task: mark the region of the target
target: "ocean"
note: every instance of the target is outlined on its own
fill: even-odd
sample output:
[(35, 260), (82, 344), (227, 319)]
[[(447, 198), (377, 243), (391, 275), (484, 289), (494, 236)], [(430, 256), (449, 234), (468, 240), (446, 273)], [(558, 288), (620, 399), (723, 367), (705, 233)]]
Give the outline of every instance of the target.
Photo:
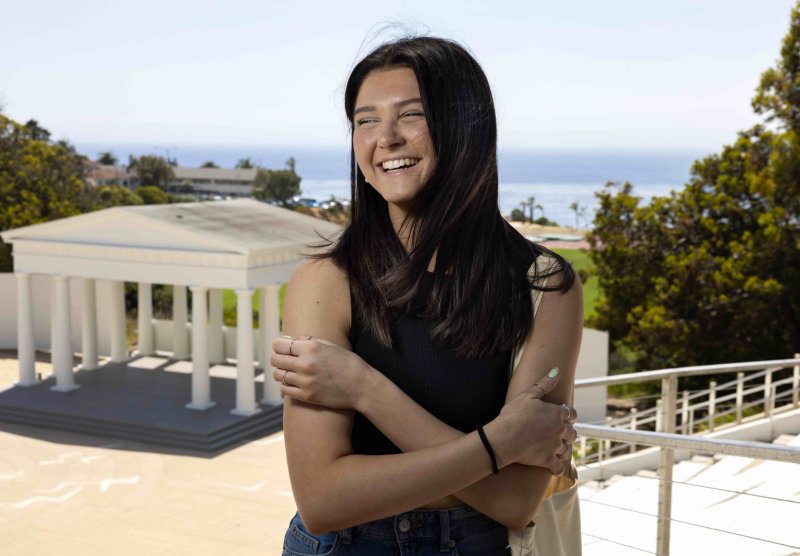
[[(576, 214), (569, 206), (575, 202), (586, 208), (584, 217), (577, 220), (578, 228), (589, 228), (598, 205), (595, 192), (602, 190), (607, 181), (630, 181), (634, 186), (634, 193), (646, 201), (655, 196), (667, 195), (671, 190), (680, 189), (688, 179), (693, 161), (708, 155), (710, 151), (575, 149), (550, 150), (509, 148), (501, 150), (498, 157), (500, 176), (499, 205), (504, 215), (531, 197), (543, 208), (535, 210), (535, 218), (543, 215), (563, 226), (576, 226)], [(257, 164), (269, 168), (283, 168), (289, 157), (295, 157), (297, 173), (302, 177), (302, 196), (322, 200), (333, 198), (349, 199), (348, 147), (307, 147), (182, 145), (163, 147), (129, 144), (76, 143), (77, 151), (94, 159), (102, 151), (110, 150), (122, 163), (126, 163), (129, 155), (156, 154), (176, 159), (181, 166), (196, 167), (209, 160), (224, 168), (233, 167), (240, 158), (249, 157)]]

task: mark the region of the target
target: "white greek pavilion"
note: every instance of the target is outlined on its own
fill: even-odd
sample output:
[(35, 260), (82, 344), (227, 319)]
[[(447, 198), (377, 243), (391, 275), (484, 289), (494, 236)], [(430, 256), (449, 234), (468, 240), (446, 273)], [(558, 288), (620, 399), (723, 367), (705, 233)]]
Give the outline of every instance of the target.
[[(98, 309), (110, 313), (110, 360), (115, 363), (127, 362), (124, 282), (138, 282), (138, 355), (145, 356), (156, 353), (152, 313), (152, 283), (173, 285), (172, 359), (191, 358), (191, 401), (185, 406), (190, 410), (203, 411), (216, 405), (210, 396), (209, 364), (223, 361), (222, 289), (235, 289), (237, 302), (236, 359), (236, 400), (233, 415), (249, 416), (261, 411), (255, 397), (252, 295), (260, 289), (259, 344), (265, 347), (279, 332), (278, 289), (297, 265), (324, 238), (334, 237), (340, 230), (339, 225), (249, 199), (227, 201), (117, 207), (2, 232), (0, 238), (13, 245), (14, 269), (17, 279), (17, 325), (19, 372), (18, 386), (33, 386), (39, 384), (35, 370), (34, 315), (31, 282), (33, 274), (53, 277), (52, 359), (55, 382), (51, 389), (64, 394), (80, 387), (74, 379), (69, 281), (80, 280), (84, 295), (82, 310), (82, 371), (98, 368), (96, 280), (111, 280), (111, 303)], [(281, 401), (279, 388), (270, 380), (265, 380), (262, 403), (275, 404)], [(261, 349), (258, 357), (262, 369), (268, 369), (269, 349)], [(187, 286), (192, 292), (192, 324), (187, 323)]]

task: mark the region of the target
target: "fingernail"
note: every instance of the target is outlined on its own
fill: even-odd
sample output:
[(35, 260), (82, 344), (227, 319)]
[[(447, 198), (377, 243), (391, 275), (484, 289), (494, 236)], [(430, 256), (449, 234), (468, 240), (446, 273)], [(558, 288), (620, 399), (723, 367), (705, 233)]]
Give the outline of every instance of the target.
[(293, 339), (293, 337), (288, 335), (281, 335), (280, 338), (287, 339), (291, 339), (289, 340)]
[(549, 377), (551, 378), (555, 378), (559, 373), (559, 368), (557, 367), (553, 367), (548, 374)]

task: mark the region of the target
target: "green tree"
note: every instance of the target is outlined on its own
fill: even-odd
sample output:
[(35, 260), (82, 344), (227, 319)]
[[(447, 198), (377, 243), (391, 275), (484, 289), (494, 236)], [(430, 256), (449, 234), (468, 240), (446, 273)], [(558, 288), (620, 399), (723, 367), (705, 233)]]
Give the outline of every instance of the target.
[(533, 222), (535, 223), (542, 226), (549, 226), (560, 227), (560, 226), (557, 222), (549, 220), (548, 218), (543, 215), (542, 215)]
[(200, 168), (219, 168), (218, 164), (217, 166), (213, 161), (207, 161), (202, 164), (201, 164)]
[(166, 193), (160, 188), (156, 186), (140, 186), (135, 191), (135, 193), (145, 205), (164, 204), (169, 203), (170, 199), (167, 193)]
[[(6, 230), (74, 215), (91, 208), (91, 192), (85, 180), (85, 158), (76, 153), (73, 147), (65, 141), (49, 143), (50, 133), (42, 128), (33, 120), (23, 125), (8, 118), (0, 112), (0, 230)], [(0, 272), (12, 271), (11, 247), (0, 242)]]
[(103, 152), (99, 153), (97, 161), (101, 164), (106, 165), (116, 165), (118, 162), (117, 158), (114, 156), (112, 152), (108, 151)]
[(301, 193), (300, 185), (301, 181), (301, 177), (296, 174), (294, 170), (294, 159), (290, 158), (287, 162), (289, 169), (275, 170), (270, 170), (259, 168), (254, 179), (253, 192), (253, 196), (258, 199), (276, 201), (285, 207), (289, 206), (289, 201), (294, 197)]
[(516, 208), (512, 209), (510, 217), (512, 222), (526, 222), (527, 218), (522, 210)]
[(254, 169), (255, 165), (249, 156), (238, 160), (234, 168), (241, 169)]
[(138, 157), (131, 156), (129, 158), (128, 170), (136, 173), (139, 178), (140, 185), (154, 185), (166, 189), (169, 183), (175, 179), (175, 174), (172, 166), (168, 160), (162, 157), (153, 155), (145, 155)]
[(39, 125), (38, 120), (30, 119), (24, 124), (29, 136), (32, 140), (36, 140), (40, 141), (49, 142), (51, 135), (49, 131)]
[(776, 63), (776, 67), (767, 69), (762, 75), (757, 92), (752, 101), (752, 105), (756, 113), (764, 116), (768, 122), (776, 121), (783, 129), (790, 130), (796, 133), (800, 132), (800, 49), (800, 3), (791, 12), (789, 31), (783, 41), (780, 57)]
[[(105, 185), (94, 188), (91, 192), (91, 203), (90, 210), (99, 210), (116, 206), (128, 206), (143, 205), (143, 200), (139, 195), (122, 186), (112, 185)], [(156, 187), (153, 188), (161, 190)]]
[(800, 4), (792, 11), (790, 27), (777, 66), (764, 72), (753, 102), (754, 110), (774, 125), (769, 130), (760, 124), (740, 133), (734, 143), (692, 165), (690, 180), (683, 190), (642, 205), (629, 184), (614, 184), (599, 194), (600, 204), (591, 238), (591, 254), (604, 296), (590, 325), (610, 331), (617, 353), (624, 353), (634, 366), (641, 368), (787, 357), (800, 350)]

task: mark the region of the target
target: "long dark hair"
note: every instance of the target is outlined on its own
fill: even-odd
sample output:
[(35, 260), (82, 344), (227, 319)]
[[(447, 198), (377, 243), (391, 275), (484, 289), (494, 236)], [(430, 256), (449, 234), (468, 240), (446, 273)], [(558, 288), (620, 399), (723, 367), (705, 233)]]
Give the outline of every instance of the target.
[[(366, 182), (351, 147), (352, 221), (331, 249), (321, 256), (330, 257), (349, 274), (351, 293), (364, 326), (385, 346), (392, 346), (391, 322), (413, 312), (420, 284), (435, 253), (436, 261), (431, 292), (418, 316), (433, 321), (432, 337), (464, 358), (479, 358), (507, 349), (526, 338), (533, 324), (530, 289), (567, 290), (574, 284), (574, 271), (564, 259), (526, 240), (503, 219), (498, 208), (498, 184), (495, 111), (489, 83), (476, 60), (458, 43), (434, 37), (406, 38), (380, 46), (361, 60), (352, 71), (345, 89), (345, 109), (352, 131), (355, 102), (362, 83), (370, 71), (398, 67), (411, 68), (416, 77), (436, 158), (435, 167), (414, 200), (403, 225), (410, 229), (411, 245), (407, 253), (390, 222), (386, 201)], [(539, 288), (527, 273), (534, 259), (546, 252), (558, 261), (549, 274), (565, 271), (556, 285)]]

